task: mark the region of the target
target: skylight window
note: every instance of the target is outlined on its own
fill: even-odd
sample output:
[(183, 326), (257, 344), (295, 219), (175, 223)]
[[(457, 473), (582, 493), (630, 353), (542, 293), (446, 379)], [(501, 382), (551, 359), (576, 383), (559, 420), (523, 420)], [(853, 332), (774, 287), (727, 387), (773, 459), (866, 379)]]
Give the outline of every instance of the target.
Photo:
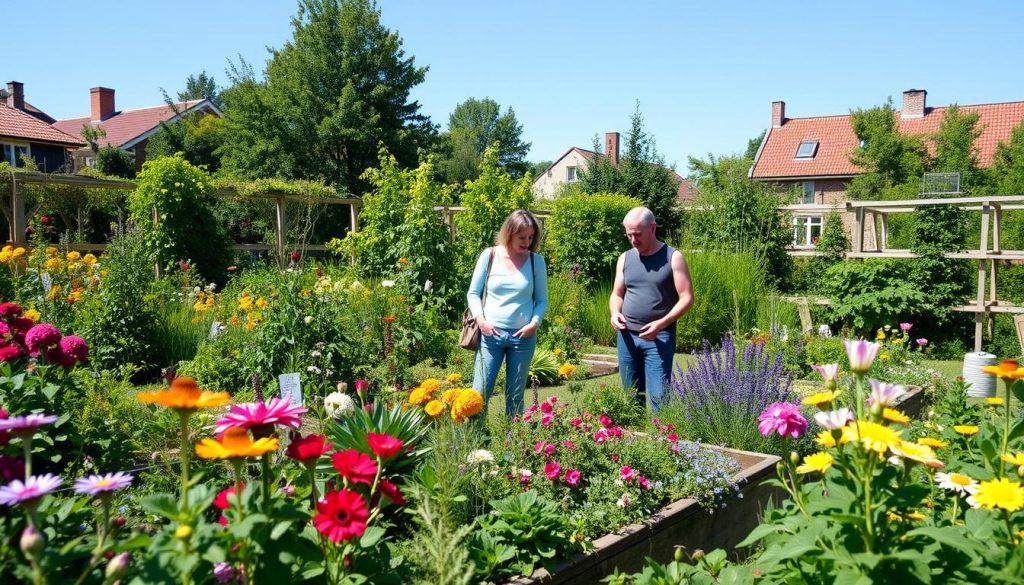
[(806, 140), (801, 142), (797, 149), (796, 156), (797, 159), (809, 159), (815, 157), (819, 142), (815, 140)]

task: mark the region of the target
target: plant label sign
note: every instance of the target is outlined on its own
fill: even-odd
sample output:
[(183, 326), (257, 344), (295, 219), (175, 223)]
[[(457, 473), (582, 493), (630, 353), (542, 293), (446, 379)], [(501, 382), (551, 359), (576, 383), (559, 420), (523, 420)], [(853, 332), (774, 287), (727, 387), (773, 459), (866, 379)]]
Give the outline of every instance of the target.
[(209, 331), (208, 338), (211, 339), (215, 338), (221, 331), (221, 325), (219, 321), (214, 320), (211, 324), (210, 330)]
[(303, 396), (302, 392), (300, 374), (296, 372), (294, 373), (288, 373), (279, 375), (279, 384), (281, 397), (291, 403), (299, 406), (303, 406)]
[(47, 272), (40, 273), (40, 278), (45, 294), (48, 295), (52, 287), (52, 279), (51, 275)]

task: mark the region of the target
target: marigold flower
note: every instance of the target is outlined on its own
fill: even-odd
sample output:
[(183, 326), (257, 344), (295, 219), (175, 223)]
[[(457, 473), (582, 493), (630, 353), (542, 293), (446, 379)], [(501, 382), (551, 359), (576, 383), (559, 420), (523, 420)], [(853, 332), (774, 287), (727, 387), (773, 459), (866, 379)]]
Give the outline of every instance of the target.
[(82, 258), (83, 263), (88, 266), (92, 266), (96, 264), (97, 260), (97, 257), (91, 253), (86, 253)]
[(1012, 481), (1006, 478), (1000, 478), (979, 483), (974, 494), (967, 499), (967, 503), (973, 507), (991, 509), (1000, 508), (1009, 512), (1014, 512), (1024, 507), (1024, 487), (1018, 482)]
[(317, 503), (317, 514), (314, 519), (314, 525), (319, 532), (336, 543), (359, 537), (365, 532), (369, 515), (367, 504), (362, 495), (354, 491), (345, 489), (328, 492), (321, 501)]
[(442, 384), (440, 380), (433, 378), (427, 378), (421, 383), (419, 387), (432, 396), (441, 388)]
[(352, 448), (332, 454), (332, 464), (342, 477), (353, 483), (363, 483), (371, 486), (378, 473), (378, 463), (366, 454)]
[(328, 453), (333, 447), (332, 443), (328, 442), (324, 435), (309, 434), (305, 437), (297, 436), (294, 437), (285, 451), (286, 456), (306, 465), (314, 464), (324, 455)]
[(256, 457), (276, 450), (279, 446), (277, 438), (267, 437), (261, 438), (254, 441), (246, 430), (240, 427), (232, 427), (224, 431), (220, 440), (205, 438), (195, 447), (195, 451), (198, 456), (205, 459), (228, 459)]
[(367, 433), (367, 438), (368, 444), (373, 453), (385, 460), (389, 459), (401, 452), (404, 446), (404, 442), (397, 438), (387, 434)]
[(462, 379), (462, 374), (456, 372), (448, 374), (446, 379), (449, 384), (455, 384), (459, 383)]
[(484, 401), (482, 395), (478, 392), (472, 389), (467, 388), (460, 391), (452, 405), (451, 416), (456, 422), (460, 422), (479, 413), (484, 407)]
[(41, 476), (30, 476), (24, 482), (16, 479), (6, 486), (0, 487), (0, 504), (11, 506), (24, 502), (34, 501), (51, 492), (61, 485), (62, 481), (59, 477), (49, 473)]
[(767, 436), (776, 433), (782, 436), (788, 435), (794, 438), (799, 438), (806, 432), (808, 424), (795, 404), (781, 402), (771, 404), (759, 415), (759, 431), (762, 435)]
[(443, 413), (445, 409), (445, 406), (443, 402), (436, 400), (430, 400), (426, 405), (423, 410), (430, 416), (435, 418)]
[(966, 436), (971, 436), (979, 432), (980, 427), (972, 425), (954, 425), (953, 430), (957, 433)]
[(418, 406), (423, 404), (431, 399), (431, 395), (428, 391), (421, 387), (416, 387), (410, 392), (409, 399), (409, 403)]
[[(267, 401), (232, 405), (227, 413), (216, 422), (215, 434), (224, 433), (229, 427), (239, 427), (247, 429), (277, 425), (297, 429), (301, 427), (301, 416), (308, 410), (301, 406), (295, 405), (283, 398), (273, 397)], [(261, 429), (266, 432), (272, 429)]]
[(806, 397), (800, 402), (804, 405), (817, 407), (826, 411), (840, 394), (840, 391), (827, 391), (823, 392), (819, 392)]
[(186, 377), (177, 377), (168, 389), (159, 391), (141, 392), (137, 395), (137, 399), (144, 403), (153, 403), (180, 411), (190, 412), (198, 409), (224, 406), (230, 402), (230, 396), (225, 392), (212, 392), (200, 390), (194, 378)]
[(86, 494), (95, 496), (102, 493), (111, 492), (121, 489), (130, 485), (133, 480), (133, 476), (127, 473), (121, 472), (103, 474), (102, 475), (96, 474), (77, 479), (74, 485), (74, 491), (80, 494)]
[(560, 366), (558, 370), (558, 375), (564, 378), (567, 378), (573, 375), (576, 368), (573, 364), (569, 363), (565, 363)]
[(910, 417), (896, 409), (890, 408), (883, 408), (882, 418), (888, 421), (902, 424), (906, 424), (910, 422)]
[(815, 472), (824, 473), (834, 462), (833, 456), (827, 452), (818, 452), (813, 454), (805, 456), (802, 464), (796, 468), (797, 473), (804, 474)]
[(898, 446), (901, 442), (900, 432), (880, 424), (868, 421), (854, 421), (843, 428), (843, 439), (849, 442), (858, 442), (867, 450), (883, 453), (894, 446)]

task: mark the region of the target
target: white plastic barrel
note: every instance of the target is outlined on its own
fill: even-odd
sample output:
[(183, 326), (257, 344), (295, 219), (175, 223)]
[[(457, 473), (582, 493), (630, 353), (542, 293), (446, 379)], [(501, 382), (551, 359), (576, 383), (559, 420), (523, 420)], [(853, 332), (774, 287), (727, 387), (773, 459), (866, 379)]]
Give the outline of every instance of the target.
[(968, 385), (967, 392), (968, 396), (982, 398), (995, 396), (996, 388), (996, 377), (982, 372), (982, 367), (998, 364), (998, 358), (995, 354), (984, 352), (971, 352), (964, 355), (962, 376)]

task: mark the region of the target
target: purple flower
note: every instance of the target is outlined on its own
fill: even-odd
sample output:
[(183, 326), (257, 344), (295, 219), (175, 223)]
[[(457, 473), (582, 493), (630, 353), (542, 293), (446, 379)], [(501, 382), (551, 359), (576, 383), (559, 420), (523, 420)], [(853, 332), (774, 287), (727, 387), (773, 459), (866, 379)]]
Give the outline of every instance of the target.
[(913, 325), (910, 323), (900, 323), (899, 326), (902, 332), (905, 334), (910, 331)]
[(821, 365), (815, 364), (810, 367), (820, 375), (821, 375), (826, 384), (831, 383), (834, 385), (838, 379), (839, 364), (831, 364)]
[(33, 435), (38, 427), (56, 422), (60, 418), (55, 415), (31, 414), (27, 415), (0, 419), (0, 431), (5, 430), (10, 431), (11, 434), (22, 438)]
[(40, 476), (31, 476), (24, 481), (16, 480), (7, 485), (0, 488), (0, 504), (11, 506), (24, 502), (37, 499), (51, 492), (62, 484), (61, 479), (53, 474), (47, 474)]
[(800, 412), (797, 405), (785, 402), (770, 404), (759, 417), (759, 432), (764, 436), (768, 436), (774, 433), (784, 436), (788, 435), (794, 438), (800, 438), (806, 431), (809, 424)]
[(892, 405), (898, 397), (905, 393), (905, 386), (882, 382), (873, 379), (869, 380), (871, 387), (871, 392), (867, 399), (869, 405), (873, 406), (876, 402), (880, 403), (882, 407), (887, 407)]
[(103, 475), (96, 474), (89, 476), (77, 479), (74, 485), (74, 491), (80, 494), (86, 494), (95, 496), (105, 492), (112, 492), (130, 485), (133, 479), (132, 475), (122, 472), (116, 472)]
[(41, 351), (59, 344), (61, 340), (62, 336), (59, 330), (51, 324), (45, 323), (41, 323), (32, 327), (27, 333), (25, 339), (25, 343), (30, 352), (37, 354)]
[(219, 562), (214, 565), (213, 574), (218, 583), (229, 583), (235, 579), (235, 571), (231, 564), (226, 562)]
[(227, 413), (218, 420), (215, 429), (216, 434), (222, 433), (231, 427), (237, 426), (247, 429), (257, 427), (268, 427), (276, 425), (298, 429), (301, 425), (301, 415), (307, 412), (306, 408), (292, 404), (287, 400), (275, 397), (265, 402), (260, 402), (232, 405)]
[(862, 340), (845, 340), (844, 343), (848, 358), (851, 371), (858, 374), (863, 374), (869, 371), (874, 360), (880, 348), (880, 344), (873, 342)]
[(916, 341), (919, 347), (923, 347), (927, 346), (929, 342), (926, 338), (918, 338)]
[(61, 351), (68, 361), (72, 361), (72, 365), (75, 363), (83, 363), (88, 359), (89, 347), (85, 340), (78, 336), (70, 335), (62, 338), (59, 343)]

